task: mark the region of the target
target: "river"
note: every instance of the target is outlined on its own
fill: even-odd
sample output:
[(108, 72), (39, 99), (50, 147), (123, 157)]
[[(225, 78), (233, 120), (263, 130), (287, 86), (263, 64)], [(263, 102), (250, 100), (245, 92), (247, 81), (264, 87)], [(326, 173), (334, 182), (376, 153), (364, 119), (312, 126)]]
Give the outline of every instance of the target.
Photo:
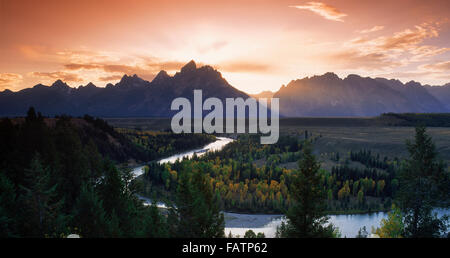
[[(244, 214), (224, 212), (225, 222), (225, 232), (227, 236), (231, 232), (233, 236), (243, 236), (247, 230), (251, 229), (256, 233), (262, 232), (267, 237), (275, 237), (276, 227), (280, 225), (285, 219), (283, 215), (257, 214)], [(338, 227), (341, 233), (342, 237), (355, 237), (358, 233), (359, 229), (365, 226), (368, 232), (371, 233), (371, 227), (379, 227), (382, 219), (387, 217), (387, 213), (383, 212), (376, 212), (378, 213), (346, 215), (331, 215), (329, 222)], [(177, 154), (167, 158), (162, 159), (158, 161), (161, 165), (168, 162), (172, 163), (179, 159), (186, 157), (190, 158), (196, 153), (199, 157), (208, 151), (221, 150), (224, 146), (233, 141), (233, 139), (222, 137), (217, 137), (218, 140), (201, 148)], [(143, 165), (132, 170), (136, 177), (143, 174)], [(437, 209), (438, 217), (445, 214), (450, 215), (450, 210)], [(144, 204), (149, 205), (151, 200), (142, 196), (138, 197), (144, 201)], [(158, 201), (157, 206), (161, 208), (168, 208), (164, 203)]]

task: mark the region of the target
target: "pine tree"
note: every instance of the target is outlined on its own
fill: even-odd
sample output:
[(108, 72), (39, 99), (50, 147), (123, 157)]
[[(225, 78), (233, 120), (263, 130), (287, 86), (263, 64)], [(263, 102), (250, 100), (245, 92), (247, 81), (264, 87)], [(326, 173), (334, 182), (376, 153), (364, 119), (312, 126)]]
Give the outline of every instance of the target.
[(251, 230), (247, 230), (244, 235), (244, 238), (256, 238), (257, 236), (256, 234), (253, 230), (249, 229)]
[(312, 153), (311, 145), (308, 141), (303, 148), (302, 153), (302, 157), (299, 161), (299, 168), (294, 174), (291, 185), (290, 193), (291, 197), (295, 202), (288, 211), (286, 215), (288, 220), (284, 230), (280, 230), (280, 237), (298, 237), (302, 238), (321, 237), (333, 237), (334, 228), (331, 224), (327, 226), (324, 224), (328, 223), (328, 218), (325, 214), (326, 204), (326, 194), (323, 189), (320, 182), (321, 178), (319, 172), (320, 164), (316, 161), (315, 157)]
[(169, 236), (169, 233), (166, 220), (164, 216), (160, 213), (156, 205), (156, 202), (145, 209), (145, 210), (143, 214), (144, 223), (145, 237), (164, 238)]
[(108, 226), (109, 222), (108, 222), (106, 217), (106, 213), (103, 207), (103, 204), (99, 197), (92, 188), (86, 185), (82, 185), (81, 192), (79, 197), (77, 200), (74, 210), (73, 224), (78, 228), (82, 237), (105, 237), (109, 235), (109, 231)]
[(22, 194), (19, 198), (22, 206), (23, 213), (21, 217), (23, 220), (21, 224), (23, 228), (23, 235), (33, 237), (46, 237), (59, 236), (59, 234), (64, 232), (66, 220), (66, 216), (61, 211), (63, 200), (57, 199), (56, 184), (52, 185), (50, 180), (51, 178), (50, 170), (42, 166), (39, 155), (37, 153), (30, 163), (30, 169), (27, 169), (25, 173), (25, 179), (26, 185), (21, 185)]
[(220, 237), (224, 237), (224, 219), (223, 215), (220, 211), (219, 203), (212, 189), (209, 176), (202, 170), (191, 165), (184, 167), (180, 174), (177, 191), (177, 195), (176, 206), (171, 209), (170, 219), (169, 224), (176, 221), (176, 228), (174, 229), (176, 236), (183, 237), (211, 238)]
[(0, 237), (12, 237), (16, 236), (15, 219), (16, 218), (15, 213), (16, 207), (15, 202), (16, 196), (15, 192), (15, 188), (13, 184), (7, 177), (0, 173)]
[(404, 216), (405, 237), (436, 237), (446, 230), (445, 219), (438, 219), (437, 216), (432, 214), (432, 210), (444, 200), (448, 200), (449, 190), (449, 172), (445, 170), (442, 162), (437, 160), (437, 153), (432, 139), (426, 132), (426, 127), (417, 127), (414, 142), (408, 141), (407, 146), (410, 156), (408, 160), (403, 164), (399, 174), (399, 187), (396, 200), (400, 209)]

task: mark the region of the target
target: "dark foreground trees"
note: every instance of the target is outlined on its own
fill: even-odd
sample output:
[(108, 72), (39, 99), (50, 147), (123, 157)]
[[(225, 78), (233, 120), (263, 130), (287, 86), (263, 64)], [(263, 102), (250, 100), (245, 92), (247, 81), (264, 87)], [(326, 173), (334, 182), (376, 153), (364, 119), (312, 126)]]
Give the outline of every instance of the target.
[(87, 133), (94, 127), (79, 119), (75, 121), (67, 117), (56, 118), (51, 121), (34, 112), (31, 108), (25, 121), (4, 119), (0, 123), (0, 237), (63, 237), (71, 233), (77, 233), (84, 237), (168, 237), (165, 219), (154, 206), (145, 206), (134, 196), (135, 190), (131, 182), (130, 171), (119, 169), (115, 163), (100, 153), (95, 143), (103, 139), (93, 139), (99, 135)]
[(320, 182), (321, 178), (319, 173), (320, 165), (316, 160), (312, 152), (310, 144), (308, 142), (303, 148), (302, 157), (299, 161), (299, 169), (295, 172), (291, 186), (290, 196), (294, 199), (294, 203), (288, 211), (286, 215), (288, 221), (286, 225), (282, 225), (277, 231), (277, 236), (282, 237), (307, 238), (326, 237), (333, 237), (335, 229), (331, 224), (328, 224), (328, 218), (325, 214), (326, 204), (326, 195)]
[(408, 141), (407, 145), (410, 157), (403, 164), (399, 173), (399, 184), (400, 188), (397, 195), (397, 203), (403, 215), (404, 231), (402, 236), (415, 238), (422, 237), (439, 237), (445, 232), (447, 227), (447, 218), (439, 218), (433, 213), (433, 209), (437, 207), (448, 207), (448, 201), (450, 197), (450, 176), (442, 161), (438, 160), (436, 149), (431, 137), (426, 132), (425, 127), (417, 127), (414, 141)]
[(187, 163), (178, 174), (180, 175), (177, 188), (175, 206), (171, 208), (168, 220), (171, 230), (171, 235), (177, 237), (210, 238), (225, 237), (224, 232), (224, 225), (225, 225), (223, 213), (220, 212), (220, 207), (218, 197), (214, 194), (211, 182), (211, 178), (199, 164)]

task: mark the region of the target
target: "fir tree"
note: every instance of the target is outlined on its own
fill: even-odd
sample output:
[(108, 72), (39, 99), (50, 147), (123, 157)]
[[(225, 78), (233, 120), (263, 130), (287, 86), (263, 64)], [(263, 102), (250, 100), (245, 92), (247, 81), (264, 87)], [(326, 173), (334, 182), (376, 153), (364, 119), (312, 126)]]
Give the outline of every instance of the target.
[(291, 186), (290, 193), (294, 203), (288, 211), (286, 215), (288, 219), (285, 229), (280, 229), (280, 237), (299, 237), (303, 238), (320, 237), (333, 237), (334, 228), (331, 224), (327, 226), (328, 218), (325, 214), (326, 204), (326, 195), (320, 182), (321, 178), (319, 173), (320, 165), (316, 160), (312, 152), (311, 145), (308, 141), (303, 148), (302, 153), (302, 157), (299, 161), (299, 169), (295, 172)]
[(223, 215), (220, 211), (219, 203), (212, 189), (209, 176), (202, 170), (191, 166), (187, 166), (181, 171), (178, 184), (176, 206), (171, 209), (170, 221), (176, 222), (175, 235), (182, 237), (212, 238), (217, 237), (224, 237), (224, 219)]
[(57, 198), (56, 184), (52, 185), (50, 180), (51, 178), (50, 170), (42, 165), (40, 160), (40, 157), (37, 153), (30, 163), (30, 169), (26, 169), (25, 178), (26, 185), (21, 185), (22, 194), (19, 198), (22, 206), (23, 213), (21, 217), (23, 220), (21, 224), (23, 228), (23, 233), (25, 236), (36, 237), (48, 237), (57, 236), (64, 231), (66, 221), (66, 217), (60, 212), (63, 204), (63, 200)]
[(404, 217), (405, 232), (404, 233), (405, 237), (439, 237), (446, 229), (446, 218), (440, 219), (432, 213), (433, 208), (442, 204), (442, 201), (448, 200), (449, 190), (449, 172), (445, 170), (444, 165), (437, 157), (437, 153), (432, 139), (426, 132), (426, 127), (417, 127), (414, 142), (408, 141), (407, 146), (410, 156), (408, 160), (403, 164), (399, 174), (399, 188), (396, 201)]

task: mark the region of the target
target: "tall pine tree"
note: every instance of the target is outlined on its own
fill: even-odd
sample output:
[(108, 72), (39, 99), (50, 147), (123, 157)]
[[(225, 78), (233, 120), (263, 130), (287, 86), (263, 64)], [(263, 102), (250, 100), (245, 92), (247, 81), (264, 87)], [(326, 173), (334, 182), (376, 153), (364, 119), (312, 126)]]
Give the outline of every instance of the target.
[(298, 163), (299, 169), (294, 173), (290, 190), (290, 195), (294, 203), (288, 211), (286, 215), (288, 220), (286, 225), (283, 225), (279, 230), (278, 236), (284, 237), (303, 238), (326, 237), (333, 237), (334, 228), (331, 224), (327, 225), (329, 218), (325, 215), (326, 203), (326, 194), (320, 182), (321, 177), (319, 173), (320, 165), (316, 160), (312, 152), (311, 144), (306, 142), (302, 150), (302, 156)]
[(396, 200), (404, 216), (404, 222), (405, 228), (404, 237), (439, 237), (446, 229), (445, 219), (440, 219), (431, 211), (437, 206), (445, 204), (450, 194), (449, 189), (449, 172), (445, 170), (443, 162), (438, 160), (436, 149), (431, 137), (427, 134), (425, 127), (417, 127), (414, 142), (408, 141), (407, 146), (410, 157), (402, 165), (399, 175), (399, 187)]

